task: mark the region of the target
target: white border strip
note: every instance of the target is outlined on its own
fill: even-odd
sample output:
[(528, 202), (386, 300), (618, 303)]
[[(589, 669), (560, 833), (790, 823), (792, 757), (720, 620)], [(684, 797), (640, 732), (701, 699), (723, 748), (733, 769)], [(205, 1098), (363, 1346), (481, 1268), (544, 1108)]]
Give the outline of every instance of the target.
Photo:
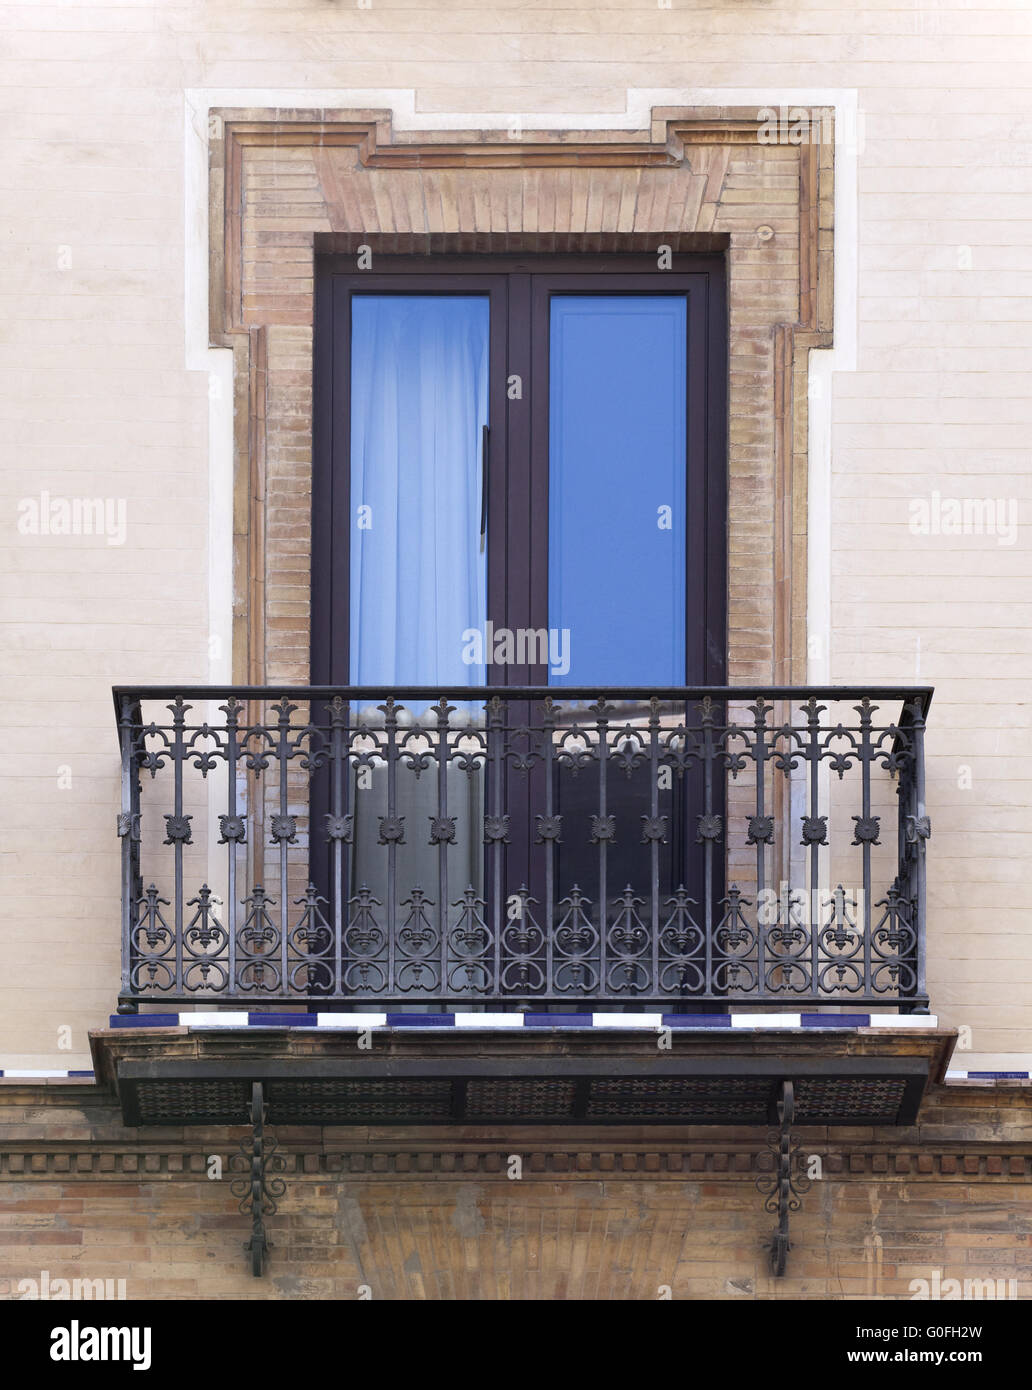
[(523, 1014), (493, 1012), (495, 1013), (455, 1012), (453, 1016), (453, 1027), (458, 1028), (485, 1028), (500, 1029), (523, 1028)]
[(80, 1074), (73, 1077), (72, 1072), (78, 1069), (61, 1069), (57, 1070), (43, 1069), (11, 1069), (1, 1068), (0, 1073), (0, 1078), (5, 1079), (69, 1079), (84, 1080), (95, 1075), (91, 1069), (80, 1069)]
[(906, 1029), (925, 1029), (938, 1027), (937, 1016), (912, 1014), (893, 1017), (883, 1014), (871, 1014), (868, 1026), (875, 1028), (895, 1027)]
[(346, 1031), (357, 1030), (362, 1031), (372, 1028), (387, 1027), (387, 1012), (370, 1012), (349, 1014), (333, 1013), (317, 1013), (317, 1028), (333, 1028)]
[[(410, 1014), (399, 1010), (355, 1013), (316, 1013), (316, 1028), (349, 1031), (372, 1029), (524, 1029), (529, 1032), (545, 1030), (621, 1029), (693, 1031), (763, 1030), (770, 1031), (856, 1031), (866, 1028), (932, 1030), (939, 1028), (936, 1015), (871, 1014), (863, 1010), (855, 1015), (868, 1021), (861, 1023), (836, 1024), (836, 1015), (829, 1014), (817, 1023), (803, 1023), (801, 1012), (731, 1013), (729, 1022), (702, 1022), (700, 1015), (690, 1024), (664, 1021), (679, 1016), (654, 1012), (596, 1012), (582, 1015), (583, 1020), (573, 1025), (565, 1022), (527, 1024), (524, 1012), (446, 1012), (438, 1015)], [(280, 1015), (274, 1023), (262, 1014), (249, 1022), (249, 1015), (241, 1011), (218, 1012), (181, 1012), (174, 1015), (175, 1024), (162, 1023), (160, 1027), (185, 1027), (196, 1030), (218, 1028), (280, 1029), (293, 1027), (306, 1031), (313, 1026), (310, 1022), (284, 1023)]]
[(957, 1081), (972, 1081), (982, 1084), (993, 1084), (997, 1082), (1012, 1082), (1016, 1084), (1026, 1081), (1032, 1080), (1032, 1071), (1025, 1069), (998, 1067), (994, 1068), (963, 1070), (946, 1069), (945, 1078), (946, 1082)]
[(731, 1020), (732, 1029), (798, 1029), (802, 1028), (801, 1014), (786, 1013), (782, 1014), (772, 1013), (733, 1014)]
[(661, 1029), (665, 1026), (662, 1013), (658, 1012), (628, 1013), (598, 1013), (591, 1014), (591, 1027), (596, 1028), (632, 1028)]

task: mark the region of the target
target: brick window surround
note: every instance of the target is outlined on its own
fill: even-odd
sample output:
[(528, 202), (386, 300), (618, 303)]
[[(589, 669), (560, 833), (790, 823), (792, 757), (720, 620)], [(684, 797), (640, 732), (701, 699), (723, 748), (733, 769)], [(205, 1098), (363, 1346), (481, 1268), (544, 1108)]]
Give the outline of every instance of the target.
[(728, 679), (735, 682), (802, 683), (806, 677), (807, 378), (810, 348), (831, 346), (833, 139), (801, 144), (763, 144), (756, 109), (654, 109), (650, 132), (602, 131), (523, 132), (517, 140), (497, 131), (395, 132), (387, 111), (217, 110), (209, 126), (211, 343), (234, 350), (235, 435), (233, 680), (244, 684), (309, 682), (314, 257), (370, 245), (375, 253), (584, 252), (722, 252), (727, 260), (729, 311), (729, 388)]

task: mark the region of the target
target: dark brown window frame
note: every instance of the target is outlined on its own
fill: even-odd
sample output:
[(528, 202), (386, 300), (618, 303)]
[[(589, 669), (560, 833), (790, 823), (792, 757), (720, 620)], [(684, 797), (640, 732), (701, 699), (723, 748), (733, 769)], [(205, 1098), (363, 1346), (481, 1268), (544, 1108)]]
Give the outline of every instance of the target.
[[(359, 270), (353, 255), (316, 256), (315, 295), (311, 586), (311, 680), (320, 685), (347, 685), (349, 656), (350, 482), (350, 299), (355, 292), (489, 294), (491, 305), (488, 599), (489, 614), (509, 628), (547, 628), (548, 480), (548, 326), (547, 299), (553, 293), (687, 293), (689, 306), (688, 425), (686, 456), (686, 684), (723, 685), (727, 674), (727, 508), (728, 486), (727, 405), (728, 341), (726, 274), (723, 256), (673, 253), (671, 269), (658, 270), (656, 256), (570, 254), (397, 256), (374, 254), (374, 269)], [(545, 667), (491, 667), (495, 681), (513, 685), (546, 685)], [(517, 408), (506, 398), (506, 377), (513, 372), (524, 377), (524, 397)]]

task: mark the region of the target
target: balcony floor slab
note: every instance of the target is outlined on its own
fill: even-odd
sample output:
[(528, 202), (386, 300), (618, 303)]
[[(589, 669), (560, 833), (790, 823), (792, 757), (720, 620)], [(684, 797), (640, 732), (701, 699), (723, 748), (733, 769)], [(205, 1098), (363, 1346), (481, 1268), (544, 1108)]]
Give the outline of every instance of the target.
[(955, 1030), (881, 1027), (695, 1030), (624, 1028), (587, 1029), (391, 1028), (378, 1031), (267, 1026), (262, 1028), (130, 1027), (120, 1026), (90, 1034), (98, 1082), (116, 1089), (127, 1125), (247, 1123), (252, 1083), (263, 1083), (269, 1124), (303, 1125), (775, 1125), (782, 1082), (794, 1082), (797, 1125), (912, 1125), (929, 1082), (942, 1081), (956, 1035)]

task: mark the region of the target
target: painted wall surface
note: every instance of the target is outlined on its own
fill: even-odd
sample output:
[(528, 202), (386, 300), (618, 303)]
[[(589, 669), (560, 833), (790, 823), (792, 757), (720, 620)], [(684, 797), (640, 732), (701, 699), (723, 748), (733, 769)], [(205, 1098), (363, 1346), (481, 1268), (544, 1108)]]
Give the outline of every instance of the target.
[(929, 738), (929, 987), (940, 1022), (970, 1028), (971, 1050), (955, 1064), (1027, 1066), (1032, 1055), (1032, 947), (1026, 887), (1032, 872), (1032, 727), (1026, 690), (1032, 673), (1032, 492), (1028, 463), (1032, 345), (1032, 106), (1032, 13), (1021, 0), (977, 7), (912, 0), (657, 3), (469, 5), (315, 0), (51, 5), (33, 2), (0, 7), (6, 35), (0, 65), (4, 174), (0, 389), (5, 427), (0, 505), (4, 679), (0, 728), (5, 818), (0, 903), (0, 1056), (5, 1067), (88, 1066), (87, 1029), (104, 1024), (118, 988), (117, 759), (110, 684), (223, 680), (229, 672), (231, 483), (229, 353), (205, 350), (206, 185), (195, 164), (197, 114), (214, 104), (388, 107), (410, 128), (645, 128), (652, 105), (792, 102), (826, 94), (858, 116), (836, 187), (836, 349), (813, 373), (811, 458), (832, 460), (811, 482), (811, 677), (844, 682), (935, 683)]

